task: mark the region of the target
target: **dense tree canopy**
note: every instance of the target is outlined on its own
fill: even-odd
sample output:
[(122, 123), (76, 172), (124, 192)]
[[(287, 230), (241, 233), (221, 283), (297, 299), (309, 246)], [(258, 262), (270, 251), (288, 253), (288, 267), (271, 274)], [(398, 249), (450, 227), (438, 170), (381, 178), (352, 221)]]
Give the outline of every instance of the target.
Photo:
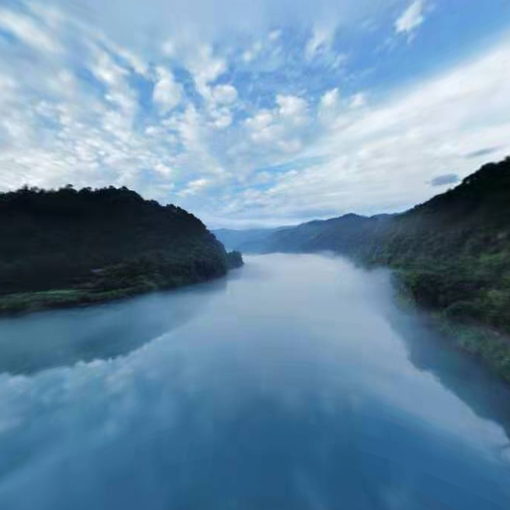
[(222, 245), (195, 216), (173, 205), (162, 206), (154, 201), (148, 201), (126, 188), (76, 189), (69, 186), (61, 189), (49, 191), (26, 187), (17, 191), (0, 194), (0, 294), (70, 288), (98, 292), (112, 291), (122, 289), (141, 290), (153, 288), (172, 287), (205, 280), (225, 274), (230, 262), (234, 265), (240, 263), (238, 254), (227, 255)]

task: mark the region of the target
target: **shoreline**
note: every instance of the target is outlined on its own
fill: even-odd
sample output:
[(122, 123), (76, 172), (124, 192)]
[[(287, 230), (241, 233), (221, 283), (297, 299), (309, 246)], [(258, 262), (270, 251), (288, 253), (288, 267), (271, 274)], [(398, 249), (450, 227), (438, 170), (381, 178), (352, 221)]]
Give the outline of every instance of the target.
[(228, 269), (225, 274), (202, 280), (189, 282), (177, 285), (157, 286), (159, 285), (136, 286), (96, 292), (77, 288), (63, 289), (54, 289), (42, 291), (15, 293), (0, 296), (0, 318), (17, 317), (43, 311), (65, 309), (75, 309), (118, 301), (153, 292), (175, 290), (224, 278), (235, 268)]
[(464, 321), (448, 317), (445, 311), (427, 308), (421, 305), (413, 296), (398, 270), (389, 268), (392, 272), (392, 277), (397, 305), (406, 308), (425, 313), (431, 324), (452, 347), (476, 359), (491, 372), (506, 382), (510, 385), (510, 338), (504, 333), (496, 330), (482, 323)]

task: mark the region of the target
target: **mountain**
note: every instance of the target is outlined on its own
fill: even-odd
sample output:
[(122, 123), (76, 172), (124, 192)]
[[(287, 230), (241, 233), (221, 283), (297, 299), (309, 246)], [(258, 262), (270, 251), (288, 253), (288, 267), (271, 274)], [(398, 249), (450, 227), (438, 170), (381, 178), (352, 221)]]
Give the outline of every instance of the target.
[(222, 229), (214, 230), (213, 233), (224, 245), (228, 249), (236, 250), (241, 252), (254, 253), (260, 252), (265, 240), (274, 233), (284, 228), (262, 228), (260, 229), (234, 230), (232, 229)]
[(0, 311), (7, 311), (101, 301), (153, 289), (168, 288), (204, 281), (224, 275), (230, 267), (243, 264), (239, 253), (227, 254), (223, 246), (195, 216), (173, 205), (162, 206), (154, 201), (148, 201), (127, 188), (75, 189), (69, 186), (61, 189), (49, 191), (26, 187), (17, 191), (0, 193)]
[(260, 254), (275, 252), (308, 252), (328, 250), (333, 250), (344, 253), (359, 245), (357, 241), (361, 242), (365, 240), (364, 229), (369, 228), (374, 221), (382, 224), (392, 215), (377, 215), (369, 218), (350, 213), (340, 217), (326, 220), (316, 220), (291, 227), (283, 227), (263, 229), (236, 230), (222, 229), (213, 232), (229, 249), (242, 251), (244, 253)]
[(349, 256), (358, 262), (371, 266), (386, 266), (394, 269), (409, 296), (428, 309), (437, 311), (443, 318), (456, 321), (460, 346), (481, 356), (510, 379), (510, 343), (506, 338), (510, 330), (510, 158), (500, 162), (488, 164), (466, 178), (456, 187), (401, 214), (366, 217), (351, 214), (323, 221), (315, 221), (274, 231), (252, 243), (253, 252), (315, 252), (329, 250)]

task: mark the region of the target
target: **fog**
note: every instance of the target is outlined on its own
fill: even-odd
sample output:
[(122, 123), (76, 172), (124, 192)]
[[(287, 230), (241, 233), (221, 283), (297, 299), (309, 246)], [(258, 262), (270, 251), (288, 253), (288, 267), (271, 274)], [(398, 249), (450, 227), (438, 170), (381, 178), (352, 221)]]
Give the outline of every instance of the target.
[(389, 272), (361, 270), (342, 258), (325, 255), (274, 255), (247, 257), (245, 267), (231, 273), (228, 279), (179, 291), (153, 294), (107, 305), (45, 313), (0, 320), (0, 509), (148, 509), (288, 510), (311, 509), (505, 509), (510, 506), (510, 450), (507, 432), (510, 422), (510, 390), (467, 356), (454, 350), (428, 325), (425, 317), (397, 308)]

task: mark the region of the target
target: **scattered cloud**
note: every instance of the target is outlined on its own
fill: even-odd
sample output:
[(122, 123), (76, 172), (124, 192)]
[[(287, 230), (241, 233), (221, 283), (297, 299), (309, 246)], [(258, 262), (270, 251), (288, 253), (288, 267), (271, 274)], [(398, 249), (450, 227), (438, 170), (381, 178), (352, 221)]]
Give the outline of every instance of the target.
[(332, 42), (334, 35), (334, 27), (328, 26), (322, 26), (318, 27), (315, 27), (305, 47), (305, 56), (307, 59), (311, 59), (319, 52), (328, 49)]
[(330, 122), (334, 121), (337, 117), (339, 113), (339, 109), (341, 108), (341, 98), (339, 89), (336, 87), (325, 92), (321, 97), (319, 101), (318, 110), (318, 116), (321, 121), (326, 122)]
[(321, 98), (320, 105), (321, 109), (327, 109), (336, 108), (339, 102), (339, 96), (340, 96), (338, 88), (334, 88), (325, 92)]
[(350, 102), (351, 108), (360, 108), (366, 105), (367, 103), (367, 98), (365, 93), (356, 93), (351, 97), (351, 101)]
[(179, 195), (183, 197), (194, 195), (202, 191), (208, 187), (211, 183), (211, 181), (207, 179), (203, 178), (199, 178), (190, 182), (186, 185), (185, 189), (179, 192)]
[(219, 85), (215, 87), (212, 91), (212, 96), (214, 100), (217, 104), (229, 104), (234, 103), (237, 99), (238, 95), (236, 89), (231, 85), (227, 84), (225, 85)]
[(278, 154), (285, 155), (295, 153), (302, 149), (304, 140), (306, 136), (306, 130), (310, 125), (311, 119), (309, 113), (309, 106), (305, 99), (297, 96), (277, 94), (274, 108), (260, 110), (246, 120), (245, 124), (251, 141), (260, 146), (260, 150), (264, 150), (274, 156)]
[(305, 168), (279, 173), (263, 191), (249, 190), (231, 203), (229, 212), (241, 218), (258, 218), (260, 223), (273, 220), (275, 210), (283, 217), (280, 223), (291, 223), (296, 216), (301, 220), (312, 219), (301, 216), (306, 204), (313, 203), (315, 208), (330, 212), (328, 217), (351, 211), (368, 214), (403, 210), (430, 197), (430, 188), (424, 184), (424, 176), (430, 176), (429, 182), (444, 168), (444, 174), (452, 174), (451, 169), (455, 169), (455, 175), (462, 178), (477, 169), (464, 157), (471, 147), (491, 141), (500, 149), (492, 153), (494, 160), (503, 157), (510, 149), (506, 134), (510, 129), (510, 120), (501, 113), (510, 109), (510, 97), (503, 86), (510, 77), (508, 67), (503, 64), (510, 58), (510, 45), (505, 41), (491, 51), (413, 88), (401, 91), (388, 101), (361, 109), (342, 110), (322, 138), (303, 154), (320, 156), (324, 158)]
[(478, 157), (488, 156), (495, 153), (502, 148), (500, 147), (487, 147), (478, 150), (467, 153), (465, 157), (469, 159), (480, 158)]
[(206, 99), (210, 98), (212, 93), (209, 84), (217, 80), (227, 69), (226, 61), (223, 58), (215, 56), (212, 48), (208, 45), (203, 45), (194, 52), (191, 56), (186, 58), (185, 62), (194, 80), (198, 92)]
[(452, 184), (454, 184), (460, 181), (460, 177), (456, 174), (452, 173), (448, 174), (446, 174), (440, 175), (435, 177), (430, 180), (430, 185), (436, 187), (444, 186)]
[(395, 22), (395, 31), (399, 34), (411, 35), (425, 20), (425, 0), (413, 0)]
[(35, 19), (16, 11), (5, 8), (0, 8), (0, 28), (11, 34), (20, 41), (35, 49), (49, 53), (57, 53), (62, 50), (61, 46), (52, 36), (49, 27)]
[(172, 73), (169, 70), (162, 67), (156, 67), (157, 80), (154, 87), (153, 96), (153, 100), (159, 107), (162, 114), (166, 114), (178, 105), (181, 99), (182, 92), (181, 91), (181, 87), (175, 80)]
[(283, 118), (291, 119), (291, 122), (295, 124), (299, 124), (306, 121), (307, 103), (303, 98), (290, 95), (276, 95), (276, 102), (278, 106), (278, 113)]
[[(228, 13), (221, 19), (216, 3), (207, 4), (199, 16), (188, 19), (188, 7), (177, 1), (167, 23), (157, 23), (153, 13), (167, 13), (164, 3), (146, 6), (146, 18), (135, 2), (124, 5), (130, 16), (122, 17), (113, 6), (91, 0), (86, 12), (52, 0), (52, 6), (17, 2), (0, 8), (0, 189), (10, 189), (27, 183), (47, 187), (72, 183), (77, 186), (128, 185), (150, 198), (181, 204), (212, 224), (294, 223), (315, 214), (334, 215), (350, 211), (365, 213), (399, 210), (430, 196), (430, 184), (451, 173), (463, 177), (487, 155), (496, 160), (510, 151), (505, 135), (510, 129), (505, 113), (510, 110), (508, 90), (510, 50), (507, 38), (460, 62), (450, 62), (433, 76), (422, 74), (418, 82), (413, 73), (384, 87), (370, 76), (378, 61), (397, 57), (375, 51), (391, 32), (411, 37), (425, 20), (429, 2), (412, 1), (393, 25), (395, 6), (403, 6), (402, 0), (393, 0), (386, 5), (366, 0), (300, 6), (301, 12), (286, 8), (291, 24), (268, 3), (270, 22), (256, 8), (238, 27)], [(362, 36), (374, 38), (373, 55), (368, 44), (356, 47), (357, 27), (366, 27), (369, 19), (372, 30)], [(391, 60), (396, 78), (407, 70)], [(207, 16), (218, 21), (210, 31)]]

